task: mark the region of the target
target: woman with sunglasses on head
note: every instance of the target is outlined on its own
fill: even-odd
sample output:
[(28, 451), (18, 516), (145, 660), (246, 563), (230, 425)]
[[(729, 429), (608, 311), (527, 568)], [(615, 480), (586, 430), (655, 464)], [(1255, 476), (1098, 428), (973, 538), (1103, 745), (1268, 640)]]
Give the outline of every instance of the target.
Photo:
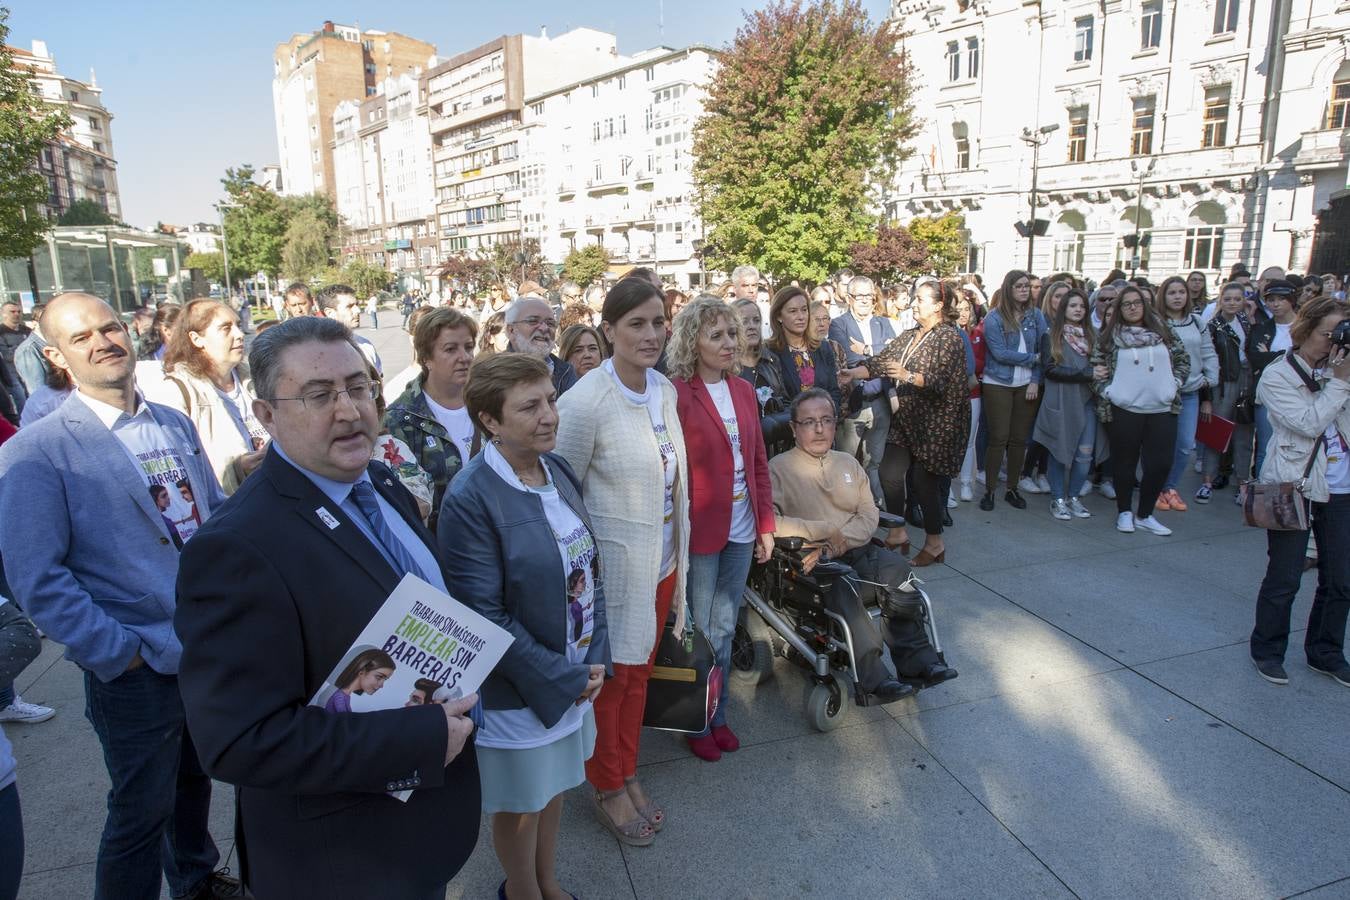
[(1056, 311), (1049, 333), (1042, 344), (1042, 362), (1046, 378), (1045, 395), (1038, 414), (1035, 429), (1036, 440), (1047, 448), (1052, 516), (1060, 521), (1092, 516), (1076, 494), (1087, 479), (1097, 444), (1098, 423), (1091, 390), (1092, 370), (1089, 359), (1096, 336), (1090, 320), (1088, 296), (1077, 288), (1064, 292)]
[(666, 336), (663, 293), (647, 279), (625, 278), (608, 291), (601, 309), (602, 330), (613, 351), (611, 357), (578, 381), (558, 402), (559, 422), (556, 449), (579, 477), (605, 569), (606, 610), (614, 673), (593, 707), (597, 732), (594, 755), (586, 763), (587, 778), (596, 790), (593, 799), (598, 820), (623, 844), (649, 846), (665, 822), (665, 811), (648, 797), (636, 776), (640, 733), (657, 641), (673, 609), (676, 629), (683, 629), (686, 617), (685, 585), (690, 547), (689, 467), (673, 384), (654, 368), (664, 349)]
[(1194, 310), (1186, 282), (1177, 275), (1164, 280), (1157, 293), (1156, 310), (1187, 349), (1191, 371), (1181, 388), (1176, 444), (1173, 461), (1156, 504), (1157, 510), (1185, 512), (1189, 508), (1176, 489), (1195, 448), (1197, 424), (1201, 421), (1210, 422), (1214, 407), (1208, 392), (1218, 383), (1219, 370), (1217, 353), (1199, 313)]
[[(1130, 283), (1119, 291), (1091, 356), (1098, 417), (1107, 430), (1118, 514), (1117, 531), (1131, 533), (1138, 527), (1163, 537), (1172, 532), (1152, 515), (1175, 452), (1177, 419), (1181, 404), (1180, 389), (1190, 375), (1190, 359), (1184, 345), (1152, 307), (1139, 287)], [(1137, 467), (1142, 463), (1143, 471), (1136, 516), (1131, 511)]]
[[(1257, 387), (1257, 399), (1268, 412), (1274, 438), (1259, 477), (1262, 483), (1303, 483), (1300, 502), (1310, 503), (1309, 520), (1318, 551), (1318, 582), (1303, 640), (1308, 667), (1350, 688), (1350, 669), (1343, 650), (1350, 599), (1350, 401), (1350, 352), (1335, 340), (1337, 326), (1345, 320), (1345, 308), (1333, 298), (1318, 298), (1301, 307), (1291, 328), (1292, 349), (1268, 366)], [(1289, 639), (1291, 609), (1301, 584), (1310, 530), (1268, 530), (1268, 565), (1257, 600), (1254, 628), (1250, 640), (1251, 658), (1261, 677), (1277, 685), (1289, 681), (1283, 663)]]
[[(1212, 414), (1235, 423), (1230, 445), (1234, 477), (1239, 484), (1250, 479), (1252, 475), (1254, 433), (1252, 413), (1255, 387), (1245, 349), (1246, 335), (1251, 331), (1251, 324), (1244, 312), (1244, 288), (1240, 282), (1230, 282), (1221, 289), (1215, 312), (1207, 327), (1207, 334), (1215, 350), (1219, 372), (1217, 384), (1208, 391)], [(1218, 476), (1223, 454), (1209, 447), (1202, 447), (1202, 483), (1195, 493), (1196, 503), (1209, 503), (1213, 490), (1227, 486), (1228, 476)]]
[(1026, 502), (1015, 485), (1025, 459), (1026, 446), (1036, 414), (1042, 377), (1040, 365), (1040, 343), (1048, 328), (1044, 315), (1032, 302), (1032, 279), (1025, 271), (1013, 270), (1005, 276), (993, 308), (983, 320), (986, 358), (982, 384), (983, 407), (989, 439), (985, 462), (986, 490), (979, 507), (987, 512), (994, 508), (994, 489), (1006, 455), (1008, 486), (1004, 500), (1016, 509), (1026, 509)]

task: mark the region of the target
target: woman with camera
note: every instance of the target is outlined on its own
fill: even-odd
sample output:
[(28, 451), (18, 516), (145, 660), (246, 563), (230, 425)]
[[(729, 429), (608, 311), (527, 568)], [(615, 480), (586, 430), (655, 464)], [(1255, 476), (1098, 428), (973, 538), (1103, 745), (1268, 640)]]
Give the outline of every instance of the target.
[[(1273, 435), (1259, 476), (1262, 483), (1303, 483), (1300, 502), (1310, 503), (1310, 529), (1318, 547), (1318, 581), (1303, 644), (1309, 668), (1350, 688), (1350, 670), (1343, 649), (1350, 598), (1350, 449), (1346, 448), (1350, 427), (1350, 332), (1340, 304), (1331, 298), (1318, 298), (1301, 307), (1289, 331), (1293, 349), (1267, 365), (1255, 395), (1267, 413)], [(1289, 636), (1291, 608), (1301, 582), (1309, 530), (1268, 530), (1268, 567), (1259, 592), (1250, 648), (1254, 665), (1263, 678), (1278, 685), (1289, 682), (1283, 662)]]

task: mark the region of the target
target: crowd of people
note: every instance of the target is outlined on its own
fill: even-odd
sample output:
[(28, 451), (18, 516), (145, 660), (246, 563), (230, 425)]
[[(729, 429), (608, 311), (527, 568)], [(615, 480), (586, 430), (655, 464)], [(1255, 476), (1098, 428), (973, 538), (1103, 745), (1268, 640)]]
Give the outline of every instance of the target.
[[(1350, 329), (1340, 280), (1235, 268), (1211, 299), (1203, 272), (1153, 283), (1112, 271), (1100, 284), (1011, 270), (989, 295), (978, 275), (886, 286), (847, 271), (812, 289), (792, 281), (773, 289), (752, 266), (738, 267), (727, 283), (690, 297), (639, 268), (610, 287), (493, 285), (478, 304), (461, 292), (436, 305), (408, 296), (400, 306), (414, 364), (387, 377), (376, 346), (348, 326), (365, 306), (350, 288), (291, 285), (281, 298), (282, 321), (258, 323), (250, 348), (232, 305), (204, 297), (123, 318), (99, 297), (69, 292), (36, 307), (31, 327), (13, 303), (0, 307), (4, 381), (0, 459), (0, 547), (6, 548), (0, 606), (0, 721), (35, 725), (55, 714), (12, 693), (42, 628), (83, 671), (88, 717), (103, 747), (111, 788), (95, 875), (98, 898), (157, 898), (164, 876), (174, 897), (438, 896), (475, 847), (481, 812), (489, 813), (504, 898), (565, 897), (555, 866), (564, 793), (588, 782), (596, 820), (626, 846), (653, 845), (669, 812), (642, 784), (637, 765), (648, 686), (662, 629), (700, 630), (727, 671), (747, 578), (784, 537), (804, 538), (803, 575), (827, 558), (843, 564), (882, 611), (875, 622), (858, 591), (836, 590), (827, 601), (855, 635), (859, 690), (886, 704), (954, 676), (917, 627), (890, 613), (911, 570), (960, 558), (946, 540), (963, 503), (1028, 510), (1027, 494), (1045, 495), (1055, 521), (1091, 517), (1081, 498), (1094, 489), (1117, 503), (1116, 529), (1170, 535), (1159, 514), (1187, 511), (1181, 480), (1195, 466), (1197, 504), (1248, 481), (1297, 484), (1309, 527), (1268, 531), (1269, 563), (1257, 600), (1250, 655), (1263, 678), (1283, 684), (1292, 603), (1305, 567), (1317, 567), (1318, 587), (1304, 643), (1309, 666), (1350, 687), (1343, 645), (1350, 600)], [(405, 573), (417, 575), (510, 632), (514, 641), (477, 696), (449, 697), (428, 681), (419, 704), (353, 716), (309, 704), (337, 661)], [(0, 900), (16, 896), (23, 835), (13, 754), (0, 730), (0, 874)], [(207, 826), (212, 777), (236, 787), (241, 882), (222, 869)], [(686, 740), (691, 754), (711, 763), (738, 749), (724, 685), (714, 714)], [(908, 523), (878, 531), (882, 509)]]

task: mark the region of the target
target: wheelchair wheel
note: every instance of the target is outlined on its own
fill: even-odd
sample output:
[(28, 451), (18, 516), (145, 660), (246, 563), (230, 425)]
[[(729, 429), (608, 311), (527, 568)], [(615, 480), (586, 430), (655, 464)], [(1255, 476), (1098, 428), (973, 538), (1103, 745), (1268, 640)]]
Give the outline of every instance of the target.
[(808, 721), (812, 727), (821, 732), (827, 732), (839, 727), (844, 717), (846, 695), (836, 678), (830, 677), (826, 682), (814, 684), (806, 702), (806, 713)]
[(731, 676), (738, 682), (751, 685), (759, 685), (773, 674), (773, 651), (772, 630), (749, 606), (742, 609), (733, 637), (731, 660)]

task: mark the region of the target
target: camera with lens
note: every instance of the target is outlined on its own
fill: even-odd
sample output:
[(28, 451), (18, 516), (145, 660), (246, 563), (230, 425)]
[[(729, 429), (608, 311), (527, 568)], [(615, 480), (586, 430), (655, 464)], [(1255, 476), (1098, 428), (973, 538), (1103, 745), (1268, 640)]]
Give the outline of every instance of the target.
[(1331, 333), (1330, 340), (1333, 348), (1339, 348), (1350, 353), (1350, 319), (1342, 319), (1333, 329)]

